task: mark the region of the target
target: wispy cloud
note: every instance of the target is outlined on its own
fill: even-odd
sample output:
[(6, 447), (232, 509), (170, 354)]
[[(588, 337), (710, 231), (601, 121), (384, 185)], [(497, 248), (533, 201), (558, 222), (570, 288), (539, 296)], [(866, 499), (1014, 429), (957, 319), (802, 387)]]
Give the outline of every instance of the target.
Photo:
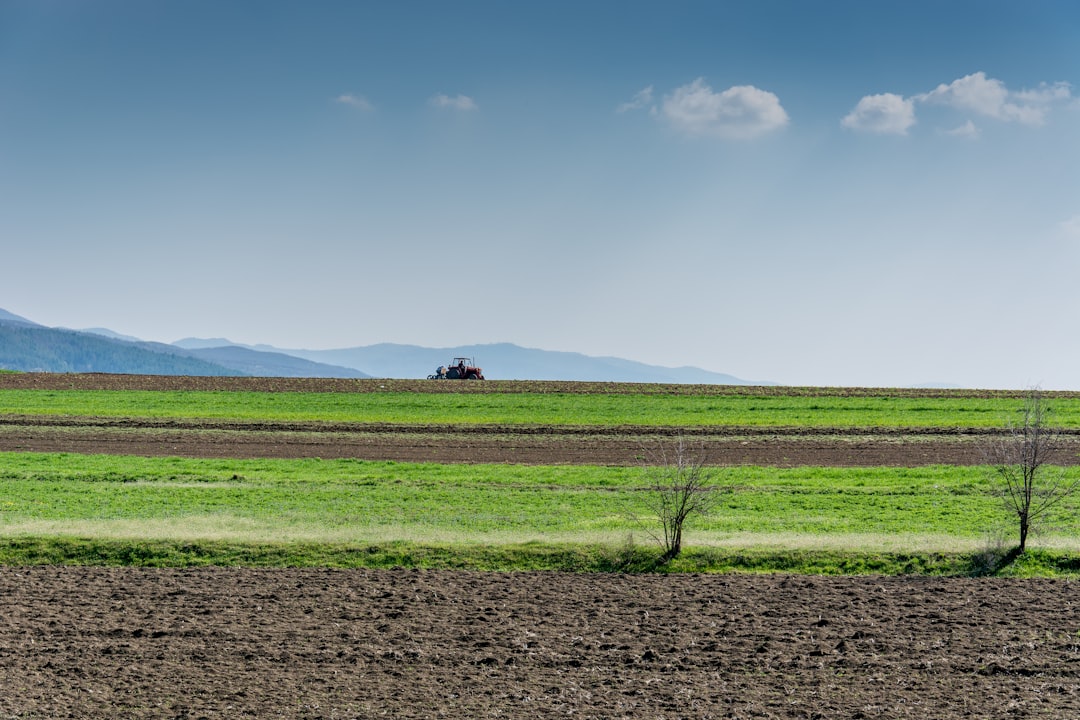
[(335, 102), (349, 106), (365, 112), (372, 111), (375, 107), (368, 99), (361, 95), (347, 93), (339, 96), (335, 99)]
[[(890, 93), (866, 96), (860, 100), (855, 109), (841, 120), (842, 125), (850, 129), (886, 134), (906, 134), (908, 128), (915, 123), (915, 103), (943, 105), (965, 113), (1009, 123), (1017, 123), (1034, 127), (1044, 125), (1048, 115), (1055, 105), (1068, 102), (1072, 97), (1071, 85), (1064, 82), (1049, 84), (1044, 82), (1034, 89), (1011, 90), (1000, 80), (988, 77), (980, 71), (962, 77), (947, 84), (943, 83), (930, 91), (907, 98)], [(977, 137), (978, 130), (970, 119), (964, 125), (946, 133), (964, 137)]]
[(854, 110), (842, 119), (841, 124), (846, 128), (873, 133), (906, 135), (909, 128), (916, 123), (913, 101), (892, 93), (864, 96), (856, 106)]
[(677, 88), (670, 94), (664, 96), (661, 108), (662, 115), (675, 130), (691, 136), (714, 136), (730, 139), (748, 139), (757, 137), (786, 126), (790, 120), (776, 95), (752, 86), (734, 86), (718, 93), (712, 90), (701, 77), (691, 83)]
[(433, 96), (429, 99), (429, 105), (438, 108), (443, 108), (461, 111), (473, 111), (478, 110), (478, 106), (472, 98), (461, 94), (453, 97), (440, 93)]
[(643, 108), (652, 105), (653, 101), (653, 86), (649, 85), (636, 93), (630, 101), (618, 105), (616, 109), (616, 113), (624, 113), (629, 111)]
[(967, 122), (962, 125), (952, 129), (941, 131), (946, 135), (965, 138), (974, 139), (978, 138), (981, 133), (980, 129), (969, 119)]

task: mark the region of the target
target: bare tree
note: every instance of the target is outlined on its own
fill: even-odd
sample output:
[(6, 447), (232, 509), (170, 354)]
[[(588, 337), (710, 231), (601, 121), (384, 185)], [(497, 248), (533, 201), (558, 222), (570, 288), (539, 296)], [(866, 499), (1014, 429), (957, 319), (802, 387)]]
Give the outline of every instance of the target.
[(990, 441), (987, 447), (986, 457), (1003, 486), (1003, 493), (1008, 509), (1017, 516), (1019, 524), (1019, 546), (1015, 554), (1023, 554), (1029, 533), (1054, 508), (1077, 490), (1078, 480), (1068, 480), (1061, 468), (1053, 466), (1061, 457), (1063, 449), (1060, 433), (1051, 426), (1048, 417), (1050, 412), (1039, 389), (1031, 389), (1025, 401), (1019, 422), (1010, 422), (1007, 433)]
[(645, 471), (648, 481), (646, 505), (651, 514), (656, 516), (662, 535), (649, 532), (665, 549), (659, 561), (666, 563), (681, 554), (684, 525), (691, 516), (708, 514), (717, 504), (717, 489), (712, 483), (714, 472), (706, 466), (707, 456), (703, 447), (690, 448), (681, 436), (672, 448), (660, 443), (654, 453), (647, 452)]

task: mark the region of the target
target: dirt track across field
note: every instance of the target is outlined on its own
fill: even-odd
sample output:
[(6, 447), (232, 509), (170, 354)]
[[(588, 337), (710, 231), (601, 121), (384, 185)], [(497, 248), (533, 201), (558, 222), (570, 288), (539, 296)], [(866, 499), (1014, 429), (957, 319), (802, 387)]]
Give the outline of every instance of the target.
[(679, 434), (706, 447), (710, 463), (719, 465), (808, 466), (914, 466), (934, 464), (976, 464), (982, 462), (981, 442), (985, 436), (975, 433), (930, 434), (926, 431), (880, 431), (866, 434), (831, 430), (736, 428), (623, 428), (617, 433), (603, 433), (599, 429), (541, 426), (524, 428), (511, 426), (371, 425), (330, 425), (315, 423), (280, 425), (269, 429), (265, 423), (228, 423), (136, 420), (122, 421), (7, 416), (0, 419), (0, 451), (127, 454), (149, 456), (267, 458), (355, 458), (371, 460), (470, 463), (637, 465), (642, 461), (643, 449)]
[(9, 718), (567, 718), (1080, 718), (1080, 615), (1075, 584), (1064, 581), (772, 576), (648, 576), (389, 571), (206, 569), (177, 570), (37, 567), (0, 569), (0, 717)]

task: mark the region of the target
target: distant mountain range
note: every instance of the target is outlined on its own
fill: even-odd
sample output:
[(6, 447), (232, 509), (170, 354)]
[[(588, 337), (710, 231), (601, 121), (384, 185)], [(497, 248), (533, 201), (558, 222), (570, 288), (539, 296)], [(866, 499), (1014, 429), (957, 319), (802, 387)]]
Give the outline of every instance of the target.
[(530, 349), (507, 343), (438, 348), (393, 344), (383, 344), (332, 350), (281, 349), (267, 345), (243, 345), (224, 339), (187, 338), (171, 344), (148, 342), (101, 328), (78, 330), (45, 327), (0, 308), (0, 369), (52, 372), (94, 372), (171, 375), (241, 375), (278, 377), (397, 378), (424, 378), (456, 356), (474, 357), (488, 379), (515, 379), (708, 384), (764, 384), (692, 367), (660, 367), (613, 357), (594, 357), (576, 353)]

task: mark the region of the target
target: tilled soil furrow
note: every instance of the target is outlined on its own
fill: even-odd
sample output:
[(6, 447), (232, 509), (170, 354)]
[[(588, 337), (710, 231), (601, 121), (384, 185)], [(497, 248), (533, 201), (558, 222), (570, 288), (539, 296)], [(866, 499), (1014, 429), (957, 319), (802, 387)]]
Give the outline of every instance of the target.
[(200, 569), (176, 570), (35, 567), (0, 569), (0, 711), (2, 717), (523, 717), (860, 717), (864, 718), (1071, 717), (1080, 715), (1080, 645), (1075, 637), (1080, 620), (1072, 582), (1049, 580), (888, 578), (876, 577), (580, 575), (557, 573), (478, 573), (439, 571)]
[[(545, 435), (540, 433), (476, 432), (459, 429), (454, 432), (442, 432), (428, 426), (425, 432), (315, 432), (300, 426), (284, 431), (217, 429), (202, 427), (178, 428), (43, 424), (29, 425), (0, 423), (0, 451), (93, 453), (216, 458), (349, 458), (379, 460), (463, 463), (509, 463), (542, 465), (579, 464), (638, 466), (661, 436)], [(694, 440), (703, 444), (711, 464), (724, 465), (869, 467), (878, 466), (910, 467), (937, 464), (972, 465), (986, 462), (977, 439), (924, 436), (896, 437), (853, 436), (849, 438), (825, 436), (772, 434), (740, 436), (698, 436)], [(1062, 454), (1066, 464), (1080, 462), (1080, 451)]]

